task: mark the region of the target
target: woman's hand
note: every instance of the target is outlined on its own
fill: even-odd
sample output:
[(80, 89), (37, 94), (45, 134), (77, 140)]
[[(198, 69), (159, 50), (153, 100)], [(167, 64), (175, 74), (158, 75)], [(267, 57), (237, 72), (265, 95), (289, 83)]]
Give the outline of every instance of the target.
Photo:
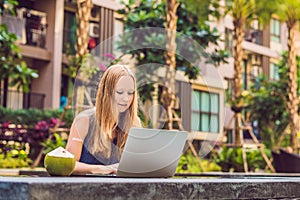
[(117, 168), (118, 170), (119, 163), (115, 163), (115, 164), (105, 166), (111, 169), (112, 171), (111, 175), (112, 174), (116, 174), (117, 172)]
[(94, 174), (116, 174), (117, 172), (118, 167), (119, 163), (115, 163), (117, 164), (108, 165), (104, 166), (106, 165), (99, 165), (95, 168), (92, 170), (90, 171)]

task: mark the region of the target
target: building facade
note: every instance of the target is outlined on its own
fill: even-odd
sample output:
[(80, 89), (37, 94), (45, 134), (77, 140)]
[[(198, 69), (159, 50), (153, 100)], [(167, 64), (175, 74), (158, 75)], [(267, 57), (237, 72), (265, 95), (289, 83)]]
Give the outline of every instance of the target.
[[(8, 86), (9, 80), (1, 81), (1, 105), (7, 107), (15, 109), (35, 107), (40, 108), (51, 108), (56, 109), (60, 107), (61, 96), (65, 96), (72, 90), (72, 86), (66, 77), (64, 68), (68, 61), (67, 54), (74, 54), (76, 39), (76, 25), (75, 14), (77, 1), (65, 0), (36, 0), (32, 1), (20, 0), (17, 9), (18, 16), (13, 18), (10, 16), (4, 15), (0, 21), (8, 25), (8, 30), (17, 34), (19, 38), (19, 45), (21, 49), (23, 57), (29, 67), (38, 71), (39, 78), (33, 80), (30, 86), (30, 94), (25, 94), (16, 91), (16, 89)], [(94, 6), (91, 13), (89, 33), (90, 39), (94, 42), (99, 43), (117, 32), (122, 30), (122, 24), (115, 19), (115, 10), (120, 9), (122, 4), (109, 0), (105, 1), (93, 0)], [(3, 90), (9, 90), (5, 94)], [(8, 22), (7, 18), (12, 19)]]

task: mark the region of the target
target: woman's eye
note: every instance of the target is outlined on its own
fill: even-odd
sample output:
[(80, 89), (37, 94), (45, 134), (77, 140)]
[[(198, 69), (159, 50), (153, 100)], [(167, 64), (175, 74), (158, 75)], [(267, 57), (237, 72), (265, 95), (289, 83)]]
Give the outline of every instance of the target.
[(133, 95), (134, 93), (134, 91), (130, 91), (129, 93), (128, 91), (128, 95)]
[(121, 91), (116, 91), (116, 93), (121, 95), (122, 94), (124, 93)]

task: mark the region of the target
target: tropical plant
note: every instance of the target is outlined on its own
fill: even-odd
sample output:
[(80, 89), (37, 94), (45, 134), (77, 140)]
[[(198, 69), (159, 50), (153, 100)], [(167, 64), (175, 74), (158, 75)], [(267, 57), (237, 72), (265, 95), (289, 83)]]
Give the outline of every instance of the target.
[(287, 59), (288, 67), (288, 82), (287, 86), (288, 96), (288, 100), (286, 105), (287, 111), (288, 109), (290, 122), (289, 124), (291, 132), (291, 146), (294, 152), (298, 150), (298, 140), (297, 135), (300, 130), (298, 109), (299, 105), (299, 97), (297, 94), (298, 87), (297, 80), (297, 70), (296, 49), (295, 42), (296, 32), (298, 28), (298, 24), (300, 17), (300, 1), (296, 0), (278, 0), (279, 4), (278, 9), (276, 13), (281, 20), (286, 23), (288, 31), (288, 61)]
[(190, 12), (195, 13), (197, 14), (198, 22), (198, 23), (200, 26), (206, 22), (207, 21), (209, 21), (209, 17), (214, 17), (217, 19), (219, 19), (221, 15), (219, 11), (220, 6), (219, 1), (220, 0), (179, 0), (179, 2), (181, 2), (185, 4)]
[(53, 138), (49, 138), (45, 141), (40, 144), (44, 147), (45, 147), (44, 151), (43, 152), (45, 155), (51, 151), (59, 147), (61, 147), (65, 148), (66, 146), (66, 138), (62, 137), (60, 134), (56, 133), (54, 133), (53, 136), (54, 136)]
[(212, 160), (205, 159), (201, 159), (202, 167), (203, 167), (203, 171), (202, 170), (199, 165), (197, 160), (190, 150), (186, 152), (181, 156), (177, 166), (176, 171), (178, 173), (198, 173), (205, 171), (204, 172), (221, 171), (221, 167)]
[[(213, 159), (218, 165), (222, 167), (222, 171), (227, 172), (244, 172), (244, 162), (243, 157), (242, 148), (238, 148), (222, 147), (219, 151), (215, 152), (214, 151)], [(249, 168), (249, 171), (253, 171), (254, 172), (258, 170), (262, 170), (266, 168), (266, 163), (262, 155), (261, 154), (260, 150), (256, 149), (257, 150), (250, 150), (246, 151), (246, 161)], [(269, 157), (271, 157), (271, 151), (268, 149), (264, 149), (265, 154)]]
[(177, 14), (177, 10), (179, 3), (175, 0), (166, 0), (166, 24), (165, 28), (166, 32), (166, 42), (165, 46), (166, 50), (164, 53), (164, 55), (166, 66), (165, 78), (164, 82), (165, 84), (162, 91), (161, 98), (163, 105), (166, 110), (166, 129), (173, 129), (173, 116), (172, 112), (174, 108), (175, 82), (176, 82), (175, 78), (176, 72), (176, 54), (175, 54), (177, 47), (176, 41), (177, 21), (178, 17)]
[[(283, 139), (284, 139), (284, 144), (281, 146), (288, 146), (290, 142), (287, 139), (287, 133), (286, 129), (290, 121), (288, 112), (286, 106), (288, 99), (287, 86), (288, 88), (288, 67), (287, 62), (288, 56), (287, 52), (282, 53), (282, 58), (279, 62), (278, 65), (279, 80), (275, 81), (269, 80), (264, 76), (260, 76), (256, 78), (254, 84), (250, 88), (246, 95), (243, 96), (246, 107), (245, 111), (251, 115), (249, 117), (251, 121), (256, 123), (256, 127), (263, 142), (267, 147), (271, 149), (275, 148), (280, 147)], [(298, 74), (297, 83), (300, 84), (300, 58), (298, 55), (296, 58), (297, 62)], [(298, 87), (297, 95), (300, 96), (300, 90)], [(300, 111), (298, 107), (298, 114)]]
[(260, 76), (256, 78), (255, 83), (250, 89), (250, 92), (245, 96), (247, 103), (245, 110), (250, 114), (249, 119), (253, 124), (257, 130), (262, 141), (268, 148), (273, 148), (278, 142), (278, 140), (288, 124), (288, 119), (285, 104), (286, 104), (285, 91), (282, 90), (283, 86), (281, 81), (276, 82), (270, 81), (264, 76)]
[[(22, 89), (24, 92), (28, 92), (30, 83), (33, 78), (38, 78), (38, 74), (36, 70), (28, 68), (26, 62), (22, 60), (21, 50), (16, 43), (17, 37), (14, 33), (9, 33), (6, 24), (1, 24), (0, 27), (0, 80), (3, 81), (9, 79), (10, 86), (17, 86), (18, 90)], [(1, 0), (0, 14), (1, 16), (5, 10), (9, 10), (13, 15), (15, 14), (14, 10), (14, 6), (18, 5), (18, 1), (14, 0)]]
[[(256, 20), (263, 24), (263, 22), (268, 22), (271, 17), (271, 13), (275, 12), (276, 5), (268, 1), (260, 0), (226, 0), (224, 10), (225, 8), (225, 15), (231, 15), (233, 23), (233, 28), (234, 58), (234, 66), (233, 101), (234, 105), (231, 105), (235, 112), (240, 112), (243, 106), (243, 102), (241, 101), (242, 91), (242, 83), (243, 61), (244, 51), (242, 45), (244, 38), (245, 32), (245, 28), (254, 20)], [(236, 122), (235, 133), (236, 143), (239, 144), (241, 143), (241, 131), (240, 127)], [(236, 117), (235, 121), (237, 122), (239, 115), (235, 115)]]

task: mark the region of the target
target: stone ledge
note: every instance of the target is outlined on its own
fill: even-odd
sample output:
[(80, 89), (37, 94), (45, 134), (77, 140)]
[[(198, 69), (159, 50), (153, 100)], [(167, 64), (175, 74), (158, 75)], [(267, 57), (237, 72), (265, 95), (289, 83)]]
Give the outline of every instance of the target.
[(10, 176), (27, 175), (44, 176), (49, 176), (45, 168), (41, 167), (31, 168), (26, 167), (28, 168), (0, 168), (0, 176)]
[(92, 177), (0, 177), (0, 199), (54, 199), (148, 199), (272, 199), (276, 198), (281, 199), (295, 199), (300, 197), (300, 177), (293, 177), (237, 178), (181, 178), (177, 177), (171, 178), (153, 178), (149, 179), (143, 178), (114, 178)]

